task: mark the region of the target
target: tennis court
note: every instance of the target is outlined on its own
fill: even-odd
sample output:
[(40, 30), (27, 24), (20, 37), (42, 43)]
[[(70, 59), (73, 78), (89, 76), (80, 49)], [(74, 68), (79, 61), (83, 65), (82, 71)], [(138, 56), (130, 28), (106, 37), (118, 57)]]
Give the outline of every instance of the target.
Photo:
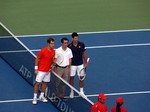
[[(149, 60), (150, 53), (148, 52), (150, 47), (150, 30), (135, 30), (133, 31), (129, 31), (107, 32), (84, 33), (80, 33), (80, 40), (85, 41), (87, 48), (87, 55), (91, 58), (89, 66), (87, 70), (88, 74), (85, 80), (86, 81), (85, 88), (85, 92), (89, 98), (94, 102), (97, 100), (97, 95), (102, 92), (108, 95), (108, 100), (106, 104), (108, 105), (109, 109), (115, 104), (115, 99), (120, 95), (124, 97), (126, 103), (124, 105), (128, 110), (133, 112), (136, 111), (142, 111), (143, 109), (148, 110), (150, 107), (148, 100), (150, 90), (148, 85), (149, 83)], [(25, 37), (25, 36), (18, 38), (23, 42), (36, 54), (40, 47), (46, 45), (43, 43), (49, 36), (44, 35), (42, 36), (39, 35), (33, 36), (34, 35)], [(54, 39), (55, 37), (57, 48), (60, 44), (60, 37), (67, 37), (71, 39), (70, 34), (65, 34), (61, 35), (53, 35)], [(38, 46), (33, 44), (35, 40), (36, 37), (36, 43), (39, 43)], [(76, 88), (78, 88), (78, 79), (76, 79)], [(141, 100), (146, 103), (142, 105), (139, 103)]]
[[(89, 66), (87, 70), (87, 76), (85, 80), (85, 92), (88, 97), (92, 102), (96, 102), (98, 94), (102, 92), (108, 96), (108, 100), (106, 103), (109, 109), (115, 104), (115, 98), (120, 95), (124, 97), (126, 103), (123, 105), (130, 111), (142, 111), (144, 107), (147, 111), (150, 107), (149, 103), (141, 105), (139, 102), (141, 100), (146, 103), (148, 101), (148, 97), (150, 92), (148, 84), (150, 83), (148, 79), (149, 75), (149, 59), (150, 53), (148, 52), (150, 45), (150, 38), (148, 38), (150, 34), (150, 30), (145, 30), (122, 31), (109, 32), (105, 32), (81, 33), (79, 35), (81, 41), (85, 40), (88, 55), (91, 59)], [(45, 46), (45, 41), (50, 35), (30, 35), (19, 37), (19, 38), (30, 50), (36, 54), (41, 46)], [(71, 40), (70, 34), (61, 34), (59, 35), (53, 35), (54, 39), (55, 38), (56, 48), (60, 45), (60, 37), (67, 37)], [(76, 83), (75, 88), (79, 89), (78, 87), (78, 83)], [(75, 80), (78, 82), (78, 79)], [(92, 39), (89, 38), (92, 37)], [(36, 43), (35, 41), (36, 38)], [(76, 100), (79, 101), (81, 100)]]
[[(22, 42), (8, 29), (1, 23), (0, 30), (1, 34), (0, 39), (0, 49), (1, 47), (0, 57), (11, 67), (18, 73), (18, 76), (20, 76), (26, 80), (32, 87), (35, 83), (35, 77), (33, 68), (36, 55), (33, 53), (31, 49), (30, 49)], [(88, 99), (83, 97), (78, 90), (73, 87), (71, 87), (69, 83), (65, 81), (54, 72), (52, 72), (51, 79), (45, 94), (48, 99), (49, 99), (51, 103), (49, 103), (53, 108), (49, 108), (53, 110), (54, 107), (54, 106), (61, 111), (75, 112), (78, 111), (77, 105), (85, 104), (84, 106), (80, 107), (80, 110), (83, 111), (89, 111), (93, 103), (93, 102)], [(66, 100), (60, 98), (56, 98), (55, 95), (55, 82), (56, 80), (60, 80), (64, 82), (66, 84), (65, 89), (66, 87), (65, 94)], [(32, 98), (28, 99), (19, 99), (14, 100), (10, 99), (7, 101), (7, 97), (6, 99), (1, 101), (1, 103), (8, 103), (12, 102), (15, 103), (15, 102), (29, 101), (31, 107), (31, 102)], [(68, 97), (71, 89), (73, 89), (76, 97), (72, 99)], [(43, 109), (39, 110), (40, 111)], [(53, 107), (52, 105), (53, 103)]]
[[(18, 37), (19, 40), (27, 47), (30, 52), (26, 52), (26, 50), (16, 43), (13, 45), (17, 47), (12, 48), (9, 46), (9, 42), (13, 42), (13, 40), (8, 40), (14, 36), (10, 35), (7, 35), (8, 43), (6, 44), (9, 48), (5, 47), (5, 43), (1, 42), (1, 52), (3, 51), (21, 51), (22, 55), (18, 56), (18, 52), (13, 53), (13, 58), (12, 65), (8, 65), (3, 59), (0, 59), (1, 70), (0, 73), (5, 75), (0, 78), (2, 91), (0, 94), (0, 111), (4, 112), (25, 111), (31, 112), (34, 111), (42, 111), (46, 112), (48, 111), (55, 112), (59, 111), (55, 108), (58, 108), (62, 111), (80, 111), (73, 108), (79, 108), (80, 106), (79, 102), (86, 104), (82, 107), (85, 108), (89, 111), (91, 104), (97, 101), (97, 95), (102, 92), (106, 94), (108, 98), (106, 104), (110, 112), (111, 107), (115, 105), (115, 99), (119, 96), (123, 96), (125, 102), (124, 107), (126, 107), (129, 112), (135, 112), (148, 111), (150, 108), (150, 96), (149, 77), (150, 70), (149, 67), (150, 61), (149, 59), (150, 55), (149, 51), (150, 47), (150, 23), (149, 21), (150, 17), (148, 13), (149, 7), (149, 1), (145, 0), (141, 0), (121, 1), (117, 0), (113, 1), (101, 1), (97, 0), (91, 1), (79, 0), (81, 1), (56, 1), (50, 2), (47, 0), (44, 2), (38, 1), (34, 2), (30, 1), (21, 1), (17, 2), (16, 0), (7, 2), (3, 1), (0, 10), (1, 15), (0, 19), (3, 24)], [(57, 48), (61, 45), (60, 40), (63, 37), (67, 37), (71, 42), (71, 32), (78, 31), (79, 33), (79, 39), (85, 42), (87, 50), (87, 54), (90, 58), (90, 62), (87, 71), (87, 76), (85, 79), (85, 93), (90, 103), (79, 97), (65, 101), (54, 102), (46, 104), (40, 102), (38, 106), (33, 106), (31, 102), (33, 89), (34, 77), (32, 68), (34, 57), (31, 57), (31, 51), (35, 56), (39, 50), (46, 45), (46, 41), (48, 37), (54, 37), (55, 41), (55, 48)], [(75, 89), (79, 90), (78, 83), (78, 78), (76, 77)], [(9, 54), (4, 55), (5, 53), (2, 54), (10, 61)], [(18, 58), (21, 58), (25, 61), (21, 61), (16, 64)], [(19, 71), (23, 74), (20, 77), (17, 71)], [(31, 62), (26, 62), (25, 56)], [(10, 67), (15, 66), (15, 71)], [(7, 86), (4, 89), (3, 85)], [(71, 105), (72, 102), (76, 105)], [(30, 68), (27, 71), (26, 68)], [(9, 84), (6, 80), (8, 80)]]

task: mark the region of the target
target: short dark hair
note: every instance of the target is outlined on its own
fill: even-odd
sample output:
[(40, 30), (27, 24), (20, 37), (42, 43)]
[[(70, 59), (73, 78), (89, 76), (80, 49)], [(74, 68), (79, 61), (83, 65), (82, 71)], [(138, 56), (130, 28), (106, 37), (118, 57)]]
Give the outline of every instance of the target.
[(78, 36), (77, 32), (73, 32), (72, 34), (72, 38), (76, 37), (77, 36)]
[(65, 39), (66, 40), (69, 41), (68, 38), (65, 37), (61, 39), (61, 43), (63, 43)]
[(54, 39), (52, 38), (48, 38), (47, 40), (47, 44), (48, 43), (52, 42), (50, 41), (54, 42)]

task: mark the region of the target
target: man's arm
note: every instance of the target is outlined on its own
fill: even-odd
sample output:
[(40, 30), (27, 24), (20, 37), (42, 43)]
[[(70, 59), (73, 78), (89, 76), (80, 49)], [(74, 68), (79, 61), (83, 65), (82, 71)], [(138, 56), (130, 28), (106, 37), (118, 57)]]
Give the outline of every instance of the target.
[(72, 58), (69, 59), (69, 60), (68, 73), (69, 75), (70, 73), (72, 61)]
[(87, 57), (86, 52), (85, 50), (83, 53), (84, 66), (87, 67), (88, 65)]
[(34, 66), (35, 71), (35, 74), (39, 73), (38, 72), (38, 64), (39, 60), (36, 56), (35, 63), (35, 68)]

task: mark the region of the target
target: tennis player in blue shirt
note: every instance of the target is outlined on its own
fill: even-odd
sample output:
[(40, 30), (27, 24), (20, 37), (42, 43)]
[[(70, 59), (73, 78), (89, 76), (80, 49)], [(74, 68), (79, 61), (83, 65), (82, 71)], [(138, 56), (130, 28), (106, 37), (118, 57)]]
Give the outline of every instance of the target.
[[(80, 73), (78, 72), (83, 68), (88, 66), (88, 64), (87, 59), (85, 46), (83, 42), (80, 42), (78, 38), (78, 34), (75, 32), (73, 32), (72, 35), (72, 41), (68, 46), (72, 51), (73, 55), (71, 67), (70, 74), (70, 83), (73, 87), (74, 85), (74, 78), (77, 71), (77, 75), (79, 76), (79, 79), (82, 79), (82, 77)], [(79, 83), (80, 89), (80, 93), (85, 96), (83, 89), (84, 87), (84, 80), (80, 80)], [(70, 98), (73, 98), (74, 97), (74, 93), (72, 89), (70, 93)]]

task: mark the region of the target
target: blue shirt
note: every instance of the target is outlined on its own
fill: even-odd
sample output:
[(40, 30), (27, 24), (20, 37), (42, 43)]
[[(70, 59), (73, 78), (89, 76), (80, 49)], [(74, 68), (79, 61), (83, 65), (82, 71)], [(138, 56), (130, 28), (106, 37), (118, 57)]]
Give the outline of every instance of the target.
[(83, 42), (79, 42), (79, 40), (77, 46), (74, 46), (73, 43), (71, 43), (67, 46), (72, 50), (73, 56), (72, 61), (72, 65), (77, 65), (75, 66), (83, 64), (83, 53), (86, 49), (85, 50), (85, 46)]

